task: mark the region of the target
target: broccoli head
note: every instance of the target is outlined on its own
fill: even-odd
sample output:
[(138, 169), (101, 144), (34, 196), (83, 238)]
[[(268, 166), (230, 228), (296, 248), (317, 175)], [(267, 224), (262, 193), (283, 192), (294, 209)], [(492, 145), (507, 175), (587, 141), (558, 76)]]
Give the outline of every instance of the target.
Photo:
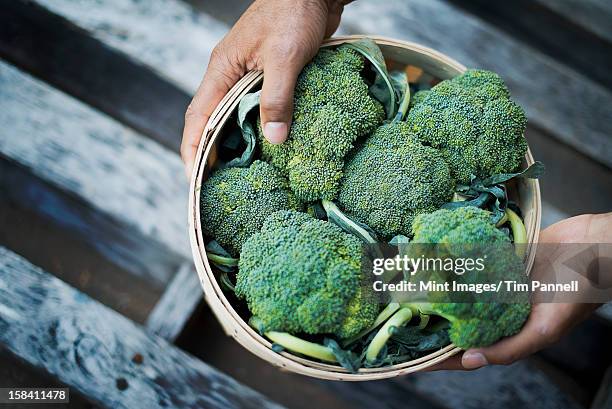
[(421, 142), (440, 150), (449, 164), (453, 176), (458, 182), (469, 183), (472, 175), (483, 178), (494, 174), (512, 172), (519, 167), (527, 149), (527, 144), (523, 134), (526, 127), (526, 117), (522, 108), (510, 99), (509, 92), (502, 79), (495, 73), (483, 70), (469, 70), (460, 76), (440, 82), (430, 90), (417, 92), (413, 98), (414, 103), (407, 117), (410, 129)]
[(347, 161), (339, 192), (338, 201), (343, 210), (359, 221), (366, 224), (383, 237), (388, 238), (398, 234), (409, 235), (414, 217), (419, 214), (434, 211), (443, 204), (451, 200), (455, 184), (450, 175), (449, 168), (441, 153), (432, 147), (424, 146), (418, 142), (410, 132), (408, 124), (400, 121), (386, 124), (379, 127)]
[[(471, 271), (461, 275), (450, 274), (450, 279), (461, 283), (498, 282), (502, 280), (514, 280), (520, 283), (526, 283), (524, 267), (520, 259), (515, 253), (507, 235), (495, 227), (488, 212), (475, 207), (463, 207), (453, 210), (442, 210), (417, 216), (413, 224), (414, 242), (419, 243), (445, 244), (438, 256), (464, 257), (468, 255), (472, 257), (479, 256), (484, 258), (485, 271), (478, 273)], [(483, 347), (491, 344), (504, 337), (513, 335), (521, 329), (530, 312), (530, 305), (526, 297), (511, 295), (509, 299), (502, 299), (500, 295), (490, 294), (482, 294), (478, 301), (470, 302), (451, 302), (448, 293), (436, 293), (430, 296), (431, 303), (417, 304), (416, 307), (423, 313), (441, 316), (451, 323), (449, 334), (452, 342), (462, 348)], [(448, 247), (452, 244), (460, 244), (479, 243), (473, 247), (469, 246)]]
[(288, 140), (281, 144), (270, 144), (263, 136), (260, 118), (258, 122), (258, 139), (263, 159), (270, 162), (288, 177), (290, 186), (299, 200), (306, 202), (321, 199), (332, 200), (336, 197), (346, 154), (352, 149), (354, 141), (359, 137), (369, 133), (384, 119), (384, 110), (381, 104), (368, 93), (368, 86), (361, 75), (364, 65), (364, 60), (357, 52), (345, 47), (340, 47), (336, 50), (324, 49), (304, 68), (299, 76), (295, 90), (293, 118)]
[(452, 244), (482, 243), (501, 242), (509, 242), (509, 237), (496, 227), (492, 220), (491, 215), (488, 211), (472, 206), (465, 206), (452, 210), (442, 209), (429, 213), (422, 214), (415, 218), (411, 228), (414, 235), (412, 242), (419, 243), (430, 243), (435, 244), (439, 243)]
[(292, 333), (324, 334), (331, 333), (343, 338), (352, 336), (372, 324), (378, 314), (378, 303), (369, 286), (365, 284), (361, 269), (362, 257), (362, 244), (357, 238), (344, 232), (332, 223), (315, 219), (307, 214), (293, 211), (279, 211), (270, 216), (265, 222), (260, 232), (251, 236), (242, 247), (237, 278), (236, 293), (239, 297), (245, 298), (252, 314), (261, 320), (266, 331), (280, 331)]
[(262, 161), (255, 161), (248, 168), (234, 167), (220, 169), (216, 171), (202, 184), (201, 193), (201, 215), (202, 227), (205, 234), (213, 238), (233, 256), (237, 256), (245, 240), (260, 229), (265, 219), (271, 214), (279, 210), (294, 209), (299, 209), (300, 205), (288, 187), (286, 179), (271, 165)]

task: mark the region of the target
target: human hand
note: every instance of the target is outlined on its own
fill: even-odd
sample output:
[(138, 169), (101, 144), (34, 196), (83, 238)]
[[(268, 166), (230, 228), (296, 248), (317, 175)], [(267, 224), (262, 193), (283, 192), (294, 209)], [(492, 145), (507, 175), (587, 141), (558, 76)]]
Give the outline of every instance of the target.
[[(540, 303), (533, 305), (531, 313), (522, 330), (516, 335), (503, 339), (488, 347), (467, 350), (461, 355), (454, 356), (445, 361), (430, 368), (430, 370), (468, 369), (475, 369), (490, 364), (509, 364), (526, 357), (556, 342), (572, 328), (588, 317), (600, 304), (574, 303)], [(601, 215), (584, 215), (566, 219), (551, 226), (541, 232), (539, 243), (612, 243), (612, 213)], [(533, 274), (537, 276), (539, 268), (545, 268), (542, 263), (550, 263), (550, 259), (539, 261), (537, 253)], [(590, 261), (584, 260), (585, 264)]]
[(343, 7), (349, 1), (329, 0), (256, 0), (247, 10), (224, 38), (213, 50), (207, 70), (201, 83), (186, 112), (181, 151), (188, 179), (190, 177), (197, 148), (206, 123), (216, 106), (233, 85), (250, 70), (264, 70), (264, 78), (260, 106), (260, 112), (265, 137), (272, 143), (281, 143), (286, 140), (291, 122), (293, 106), (293, 93), (297, 78), (302, 68), (313, 58), (324, 38), (333, 34), (338, 26)]

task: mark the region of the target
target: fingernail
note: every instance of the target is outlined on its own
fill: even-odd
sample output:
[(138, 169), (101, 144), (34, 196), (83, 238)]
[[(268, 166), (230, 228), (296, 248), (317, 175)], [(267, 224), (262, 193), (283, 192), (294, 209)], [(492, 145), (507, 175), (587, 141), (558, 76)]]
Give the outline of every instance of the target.
[(488, 362), (486, 358), (482, 353), (476, 352), (465, 352), (462, 358), (462, 366), (467, 369), (474, 369), (479, 368), (483, 366), (488, 365)]
[(268, 122), (264, 124), (264, 135), (269, 142), (273, 144), (279, 144), (283, 142), (287, 139), (288, 133), (288, 128), (286, 123), (280, 122)]

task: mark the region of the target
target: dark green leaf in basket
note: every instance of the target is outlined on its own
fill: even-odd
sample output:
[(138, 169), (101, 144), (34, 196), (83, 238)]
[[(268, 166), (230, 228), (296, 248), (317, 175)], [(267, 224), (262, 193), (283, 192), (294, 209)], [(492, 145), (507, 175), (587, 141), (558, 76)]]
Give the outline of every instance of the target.
[(450, 210), (459, 208), (464, 207), (473, 206), (483, 208), (488, 201), (492, 197), (486, 192), (482, 192), (479, 196), (475, 198), (470, 200), (449, 202), (441, 206), (441, 208)]
[(440, 329), (433, 331), (425, 329), (422, 329), (416, 326), (409, 326), (405, 327), (393, 327), (390, 329), (391, 333), (391, 340), (396, 343), (402, 346), (405, 350), (404, 352), (416, 353), (429, 351), (442, 348), (450, 343), (447, 327), (441, 327)]
[(246, 94), (241, 100), (238, 107), (238, 125), (241, 130), (243, 140), (246, 146), (244, 151), (241, 156), (232, 160), (225, 165), (228, 167), (248, 167), (253, 160), (256, 146), (256, 130), (255, 125), (248, 120), (248, 116), (249, 112), (259, 105), (261, 90), (254, 93)]
[(397, 95), (389, 75), (382, 52), (376, 43), (371, 39), (365, 38), (358, 41), (344, 44), (341, 46), (350, 48), (358, 52), (371, 63), (375, 73), (374, 83), (370, 86), (370, 93), (383, 104), (387, 115), (387, 119), (392, 119), (395, 115), (397, 111)]
[(216, 240), (212, 240), (205, 245), (206, 253), (209, 261), (222, 271), (227, 272), (233, 272), (236, 270), (238, 263), (238, 259), (232, 257)]
[(406, 73), (403, 71), (392, 71), (390, 74), (390, 79), (395, 92), (398, 103), (399, 104), (397, 112), (393, 120), (398, 121), (403, 120), (408, 110), (410, 103), (410, 87), (408, 83), (408, 79)]
[(275, 343), (273, 343), (271, 348), (274, 352), (279, 353), (284, 352), (285, 350), (285, 349), (282, 345)]
[(361, 357), (357, 354), (351, 351), (342, 349), (336, 341), (330, 338), (325, 338), (323, 342), (325, 346), (331, 350), (339, 364), (346, 369), (352, 373), (356, 373), (359, 369), (361, 365)]
[(497, 174), (482, 180), (482, 185), (486, 186), (490, 186), (499, 184), (510, 180), (514, 178), (529, 178), (534, 179), (539, 177), (543, 174), (545, 170), (545, 165), (541, 162), (537, 161), (527, 168), (519, 172), (515, 173)]

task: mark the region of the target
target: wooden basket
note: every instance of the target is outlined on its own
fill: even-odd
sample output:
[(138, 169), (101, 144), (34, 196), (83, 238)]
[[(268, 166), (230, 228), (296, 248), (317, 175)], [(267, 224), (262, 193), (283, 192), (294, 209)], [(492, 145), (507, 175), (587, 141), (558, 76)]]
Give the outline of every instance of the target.
[[(271, 343), (251, 328), (230, 303), (223, 292), (217, 279), (217, 273), (211, 267), (206, 256), (204, 239), (200, 223), (200, 186), (207, 176), (216, 159), (217, 142), (225, 124), (236, 109), (242, 97), (250, 92), (262, 82), (263, 72), (253, 71), (244, 76), (224, 97), (211, 116), (203, 132), (203, 136), (198, 148), (190, 186), (189, 201), (189, 228), (191, 245), (195, 263), (207, 302), (226, 332), (251, 352), (282, 369), (322, 379), (352, 381), (361, 381), (388, 378), (422, 370), (457, 354), (461, 350), (452, 344), (428, 355), (408, 362), (380, 368), (363, 368), (354, 374), (348, 372), (343, 368), (335, 365), (325, 364), (284, 352), (278, 353), (271, 350)], [(375, 41), (380, 47), (386, 59), (400, 64), (420, 67), (424, 72), (440, 79), (447, 79), (458, 75), (467, 70), (464, 66), (450, 58), (432, 49), (413, 43), (375, 36), (367, 36)], [(528, 274), (534, 264), (535, 250), (540, 226), (541, 208), (539, 182), (532, 179), (519, 179), (518, 183), (509, 189), (511, 198), (518, 202), (523, 212), (524, 220), (528, 236), (528, 244), (525, 259)], [(337, 37), (326, 41), (325, 45), (335, 45), (348, 41), (356, 41), (364, 36), (356, 36)], [(534, 163), (531, 152), (528, 148), (523, 166)]]

